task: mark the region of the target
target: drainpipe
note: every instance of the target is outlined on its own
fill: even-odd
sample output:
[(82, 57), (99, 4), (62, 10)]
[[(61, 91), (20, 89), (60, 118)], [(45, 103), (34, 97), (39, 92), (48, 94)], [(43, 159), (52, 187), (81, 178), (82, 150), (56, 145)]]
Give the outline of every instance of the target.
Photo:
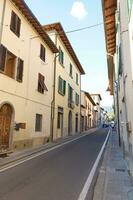
[(81, 132), (81, 74), (80, 77), (80, 114), (79, 118), (80, 122), (80, 134)]
[[(53, 140), (54, 132), (53, 134), (54, 130), (54, 125), (55, 111), (55, 91), (56, 87), (55, 89), (56, 81), (56, 59), (58, 55), (59, 57), (59, 54), (55, 54), (54, 61), (54, 70), (53, 85), (53, 98), (51, 104), (51, 133), (50, 140), (53, 141)], [(55, 34), (55, 44), (57, 47), (57, 34)]]
[(0, 28), (0, 44), (1, 46), (2, 36), (3, 29), (4, 21), (5, 12), (6, 4), (6, 0), (4, 0), (3, 5), (2, 13), (1, 17)]

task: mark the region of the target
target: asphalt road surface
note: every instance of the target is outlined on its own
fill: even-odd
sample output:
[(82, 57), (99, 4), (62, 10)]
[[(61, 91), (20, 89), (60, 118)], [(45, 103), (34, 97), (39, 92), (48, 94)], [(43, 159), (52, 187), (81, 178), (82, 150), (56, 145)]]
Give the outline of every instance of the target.
[(107, 135), (107, 129), (102, 129), (84, 137), (58, 148), (46, 153), (31, 160), (25, 162), (17, 166), (0, 173), (0, 200), (78, 200), (78, 198), (95, 161)]

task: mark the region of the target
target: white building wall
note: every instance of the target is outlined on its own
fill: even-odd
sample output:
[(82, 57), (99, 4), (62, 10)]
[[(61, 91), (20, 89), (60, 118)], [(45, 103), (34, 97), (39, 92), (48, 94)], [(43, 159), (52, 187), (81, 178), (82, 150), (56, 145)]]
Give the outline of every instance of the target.
[[(24, 62), (23, 81), (24, 82), (20, 83), (15, 80), (3, 74), (0, 74), (0, 106), (5, 102), (9, 102), (14, 108), (15, 113), (15, 117), (14, 122), (18, 123), (19, 122), (26, 122), (26, 129), (24, 130), (21, 129), (18, 131), (13, 130), (13, 142), (16, 146), (20, 146), (21, 141), (30, 140), (33, 145), (43, 144), (45, 139), (50, 136), (50, 122), (51, 106), (53, 85), (53, 67), (54, 55), (48, 47), (44, 42), (38, 35), (38, 34), (29, 23), (26, 19), (21, 13), (11, 2), (12, 1), (7, 0), (3, 26), (2, 40), (1, 43), (11, 52), (18, 57), (25, 61)], [(21, 29), (19, 38), (10, 30), (10, 26), (11, 14), (12, 10), (18, 15), (21, 20)], [(45, 82), (49, 92), (45, 92), (42, 94), (37, 91), (38, 77), (38, 73), (44, 74), (45, 78)], [(43, 126), (41, 132), (35, 132), (35, 118), (36, 114), (43, 114)], [(40, 52), (40, 43), (46, 48), (46, 62), (41, 61), (40, 56), (39, 58)], [(2, 1), (0, 1), (0, 10), (2, 7)]]
[[(56, 62), (56, 73), (55, 98), (55, 109), (54, 128), (54, 139), (62, 137), (61, 136), (61, 130), (57, 128), (58, 111), (58, 107), (62, 107), (64, 111), (63, 118), (63, 137), (67, 136), (68, 134), (68, 119), (69, 111), (72, 111), (72, 133), (70, 134), (75, 134), (75, 118), (77, 113), (78, 115), (78, 132), (80, 132), (80, 73), (78, 68), (77, 67), (70, 54), (63, 43), (56, 31), (52, 30), (54, 31), (49, 31), (48, 33), (50, 37), (53, 41), (56, 44), (57, 48), (61, 47), (61, 49), (64, 53), (64, 64), (63, 66), (59, 63), (59, 59), (57, 55)], [(66, 94), (63, 96), (58, 93), (58, 80), (59, 76), (64, 80), (66, 80)], [(68, 83), (73, 89), (73, 91), (74, 109), (70, 109), (68, 106)], [(75, 103), (75, 93), (76, 91), (79, 96), (79, 104), (78, 107)], [(72, 64), (73, 68), (73, 78), (70, 77), (69, 72), (70, 63)], [(76, 81), (76, 73), (78, 74), (78, 78), (79, 78), (78, 82), (79, 84), (77, 86)], [(56, 37), (57, 35), (57, 39)]]
[[(120, 3), (120, 42), (122, 50), (122, 76), (119, 77), (120, 84), (120, 87), (118, 91), (119, 93), (119, 100), (120, 120), (121, 136), (123, 140), (124, 149), (125, 155), (127, 159), (131, 173), (133, 172), (133, 109), (132, 105), (133, 99), (133, 92), (132, 73), (132, 33), (131, 35), (132, 29), (132, 24), (129, 23), (128, 14), (127, 1), (123, 0), (121, 0)], [(127, 127), (127, 125), (130, 129), (130, 132)], [(131, 16), (131, 23), (132, 21), (132, 14)]]

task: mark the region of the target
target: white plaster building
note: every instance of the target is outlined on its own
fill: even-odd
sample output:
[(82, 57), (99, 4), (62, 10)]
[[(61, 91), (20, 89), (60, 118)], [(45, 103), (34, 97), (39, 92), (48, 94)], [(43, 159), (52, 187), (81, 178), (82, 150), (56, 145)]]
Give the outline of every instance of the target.
[(81, 75), (85, 73), (71, 45), (65, 33), (61, 24), (59, 23), (53, 23), (55, 24), (51, 24), (44, 26), (44, 30), (47, 31), (47, 32), (55, 44), (59, 51), (59, 54), (56, 55), (55, 60), (55, 70), (54, 75), (55, 73), (54, 84), (54, 97), (53, 102), (52, 123), (52, 127), (53, 139), (64, 137), (68, 135), (72, 135), (76, 133), (80, 132), (80, 102), (81, 80)]
[(115, 110), (117, 123), (118, 127), (119, 139), (120, 144), (123, 148), (124, 155), (127, 161), (129, 169), (133, 176), (133, 105), (132, 107), (133, 99), (133, 5), (132, 7), (133, 1), (131, 0), (111, 0), (105, 1), (103, 0), (103, 11), (105, 24), (106, 44), (108, 55), (108, 64), (109, 84), (110, 94), (114, 94)]
[(18, 0), (0, 0), (0, 148), (21, 148), (28, 147), (45, 143), (50, 137), (51, 102), (53, 98), (53, 85), (54, 53), (58, 52), (57, 48), (45, 32), (36, 18), (27, 6), (24, 1)]

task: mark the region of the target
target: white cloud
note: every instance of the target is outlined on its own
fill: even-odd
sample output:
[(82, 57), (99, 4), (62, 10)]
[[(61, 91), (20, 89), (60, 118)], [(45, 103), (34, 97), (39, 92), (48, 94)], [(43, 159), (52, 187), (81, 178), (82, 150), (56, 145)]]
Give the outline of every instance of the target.
[(79, 20), (80, 20), (84, 19), (87, 15), (88, 14), (85, 8), (85, 4), (84, 6), (83, 2), (79, 1), (77, 1), (73, 3), (70, 13), (71, 15)]

